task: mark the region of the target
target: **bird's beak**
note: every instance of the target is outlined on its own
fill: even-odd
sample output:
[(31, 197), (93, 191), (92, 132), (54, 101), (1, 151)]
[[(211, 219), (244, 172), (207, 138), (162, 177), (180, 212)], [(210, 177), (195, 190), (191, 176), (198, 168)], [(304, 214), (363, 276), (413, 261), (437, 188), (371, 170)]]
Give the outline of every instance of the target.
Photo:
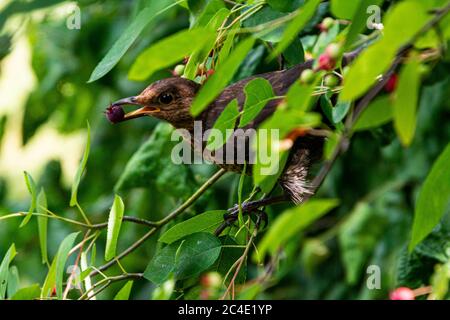
[(142, 107), (138, 109), (125, 114), (125, 115), (122, 121), (124, 121), (149, 115), (160, 111), (160, 109), (156, 107), (148, 106), (142, 106), (144, 105), (138, 101), (140, 101), (139, 96), (134, 96), (126, 98), (125, 98), (112, 103), (113, 106), (132, 105), (137, 105)]

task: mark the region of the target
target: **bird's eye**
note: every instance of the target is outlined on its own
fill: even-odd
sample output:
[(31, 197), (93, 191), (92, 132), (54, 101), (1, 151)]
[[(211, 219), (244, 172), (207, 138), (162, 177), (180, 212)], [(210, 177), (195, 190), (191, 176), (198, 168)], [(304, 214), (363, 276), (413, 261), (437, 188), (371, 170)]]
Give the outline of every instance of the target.
[(164, 104), (168, 104), (172, 102), (174, 98), (173, 94), (171, 93), (162, 93), (158, 98), (159, 103)]

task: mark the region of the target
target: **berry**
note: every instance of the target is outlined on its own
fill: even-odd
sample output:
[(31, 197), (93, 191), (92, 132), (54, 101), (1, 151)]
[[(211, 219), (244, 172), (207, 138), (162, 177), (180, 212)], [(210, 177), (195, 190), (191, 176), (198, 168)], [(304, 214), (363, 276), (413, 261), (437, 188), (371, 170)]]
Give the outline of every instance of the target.
[(409, 288), (405, 287), (401, 287), (396, 289), (390, 293), (390, 300), (414, 300), (415, 298), (414, 291)]
[(321, 25), (325, 30), (329, 30), (334, 24), (334, 19), (330, 17), (326, 17), (322, 22)]
[(396, 89), (398, 81), (398, 75), (394, 73), (389, 79), (386, 84), (384, 88), (386, 92), (391, 93)]
[(341, 52), (342, 49), (340, 45), (335, 43), (330, 43), (325, 50), (325, 53), (329, 55), (331, 58), (336, 59), (340, 56)]
[(325, 53), (319, 57), (318, 64), (318, 69), (321, 70), (330, 71), (334, 69), (336, 62), (329, 54)]
[(177, 65), (176, 65), (172, 73), (174, 77), (175, 76), (179, 76), (183, 75), (185, 69), (185, 65), (181, 64)]
[(337, 86), (339, 84), (339, 80), (336, 76), (332, 74), (329, 74), (325, 76), (324, 81), (325, 86), (330, 87), (332, 88)]
[(122, 107), (121, 106), (111, 105), (106, 110), (106, 116), (108, 120), (112, 123), (117, 123), (123, 120), (125, 113)]
[(213, 69), (209, 69), (208, 71), (207, 69), (206, 76), (207, 77), (209, 77), (215, 73), (215, 70)]
[(330, 17), (326, 17), (328, 18), (323, 19), (321, 23), (318, 26), (321, 32), (326, 32), (334, 25), (335, 21), (335, 20)]
[(200, 282), (203, 287), (208, 288), (219, 288), (222, 282), (222, 278), (220, 274), (216, 272), (209, 272), (201, 277)]
[(313, 70), (309, 69), (305, 69), (301, 74), (300, 79), (302, 83), (308, 84), (312, 82), (315, 74)]
[(205, 74), (206, 70), (206, 67), (204, 63), (202, 63), (198, 65), (197, 70), (197, 76), (199, 76)]

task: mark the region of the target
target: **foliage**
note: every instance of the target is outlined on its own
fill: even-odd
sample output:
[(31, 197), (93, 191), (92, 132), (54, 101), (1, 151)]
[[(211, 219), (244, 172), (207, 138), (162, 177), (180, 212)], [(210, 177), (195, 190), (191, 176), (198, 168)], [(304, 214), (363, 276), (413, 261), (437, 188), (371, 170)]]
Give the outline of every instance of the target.
[[(75, 31), (67, 27), (68, 14), (57, 13), (70, 6), (67, 1), (11, 1), (0, 10), (0, 78), (10, 57), (27, 42), (36, 85), (23, 95), (23, 112), (2, 114), (0, 129), (1, 157), (15, 157), (9, 133), (18, 126), (24, 151), (48, 126), (67, 136), (81, 132), (86, 134), (84, 153), (77, 154), (78, 169), (71, 173), (71, 184), (64, 174), (70, 165), (54, 158), (40, 170), (25, 170), (22, 197), (14, 195), (18, 185), (2, 167), (0, 181), (0, 299), (230, 299), (386, 299), (390, 290), (404, 285), (435, 299), (448, 299), (450, 255), (449, 185), (450, 137), (450, 53), (450, 7), (447, 1), (252, 0), (78, 1), (82, 27)], [(312, 59), (310, 74), (303, 74), (280, 98), (266, 79), (256, 76), (243, 86), (242, 109), (235, 98), (229, 103), (213, 125), (228, 138), (232, 129), (252, 123), (267, 103), (276, 100), (279, 104), (274, 114), (261, 124), (260, 129), (279, 129), (280, 137), (260, 147), (279, 154), (279, 170), (268, 176), (258, 174), (264, 165), (258, 158), (251, 175), (227, 174), (210, 164), (183, 165), (172, 162), (171, 154), (180, 141), (172, 141), (174, 130), (169, 124), (148, 118), (111, 126), (101, 113), (112, 100), (137, 94), (151, 82), (171, 76), (168, 68), (182, 70), (180, 75), (202, 85), (190, 108), (193, 115), (199, 115), (227, 85), (248, 77), (292, 66)], [(299, 206), (286, 203), (263, 208), (270, 223), (265, 227), (262, 211), (244, 215), (245, 202), (282, 193), (276, 182), (284, 167), (295, 139), (308, 132), (326, 137), (324, 156), (313, 169), (311, 187), (316, 194)], [(366, 284), (373, 266), (379, 267), (381, 287), (371, 290)], [(232, 225), (222, 225), (228, 207), (239, 217)], [(209, 138), (208, 149), (217, 150), (225, 141)], [(348, 65), (346, 52), (361, 51)], [(372, 17), (369, 8), (380, 10), (381, 22)]]

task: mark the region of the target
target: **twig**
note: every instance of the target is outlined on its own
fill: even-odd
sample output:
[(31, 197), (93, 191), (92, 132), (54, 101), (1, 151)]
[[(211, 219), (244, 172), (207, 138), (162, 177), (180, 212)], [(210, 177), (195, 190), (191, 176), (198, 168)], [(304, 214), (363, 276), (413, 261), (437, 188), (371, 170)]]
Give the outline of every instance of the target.
[(102, 291), (112, 283), (124, 280), (131, 279), (140, 279), (143, 277), (143, 273), (126, 273), (128, 274), (124, 274), (117, 276), (113, 276), (105, 278), (101, 280), (96, 283), (79, 298), (79, 300), (83, 300), (87, 298), (90, 292), (94, 291), (96, 288), (104, 284), (105, 284), (101, 289), (95, 292), (96, 293), (91, 296), (95, 296)]
[(233, 287), (233, 291), (232, 298), (234, 301), (234, 287), (235, 281), (238, 275), (247, 256), (252, 244), (255, 237), (257, 236), (260, 223), (261, 219), (261, 216), (258, 216), (258, 218), (255, 224), (255, 227), (248, 242), (243, 254), (242, 255), (238, 260), (239, 261), (236, 268), (235, 272), (225, 292), (221, 298), (220, 299), (220, 300), (224, 300)]
[(152, 235), (160, 228), (175, 218), (182, 213), (196, 201), (203, 193), (221, 177), (227, 172), (222, 168), (209, 179), (188, 199), (179, 207), (167, 216), (156, 223), (156, 225), (143, 236), (121, 253), (114, 259), (95, 270), (89, 276), (93, 276), (98, 275), (99, 271), (103, 271), (109, 268), (113, 265), (119, 260), (126, 256), (138, 248)]

